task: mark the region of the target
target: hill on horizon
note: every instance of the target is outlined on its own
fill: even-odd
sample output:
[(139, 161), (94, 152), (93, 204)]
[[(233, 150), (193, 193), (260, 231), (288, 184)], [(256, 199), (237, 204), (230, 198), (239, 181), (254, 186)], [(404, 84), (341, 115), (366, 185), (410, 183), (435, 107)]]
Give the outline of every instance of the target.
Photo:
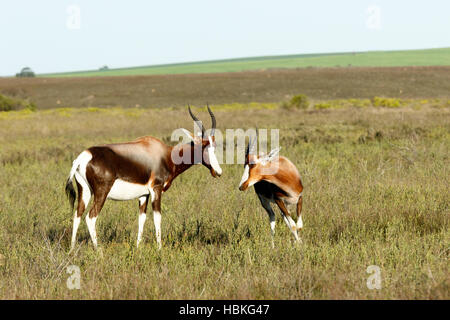
[(388, 67), (411, 66), (446, 66), (450, 65), (450, 47), (444, 48), (414, 50), (392, 51), (380, 51), (333, 53), (305, 54), (274, 56), (269, 56), (242, 58), (219, 60), (156, 65), (119, 68), (115, 68), (103, 70), (92, 70), (44, 74), (38, 74), (39, 77), (74, 77), (97, 76), (119, 76), (142, 75), (175, 74), (204, 73), (216, 73), (274, 69), (308, 68), (315, 67)]

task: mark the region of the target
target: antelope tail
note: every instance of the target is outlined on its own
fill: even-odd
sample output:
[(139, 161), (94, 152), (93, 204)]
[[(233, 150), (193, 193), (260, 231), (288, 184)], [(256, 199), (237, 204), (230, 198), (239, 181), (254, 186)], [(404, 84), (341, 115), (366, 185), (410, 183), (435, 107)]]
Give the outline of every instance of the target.
[(80, 164), (77, 157), (77, 159), (73, 161), (73, 165), (70, 172), (69, 176), (66, 182), (65, 189), (66, 196), (68, 197), (71, 208), (71, 215), (74, 207), (74, 203), (76, 199), (76, 194), (75, 190), (73, 186), (73, 179), (74, 175)]

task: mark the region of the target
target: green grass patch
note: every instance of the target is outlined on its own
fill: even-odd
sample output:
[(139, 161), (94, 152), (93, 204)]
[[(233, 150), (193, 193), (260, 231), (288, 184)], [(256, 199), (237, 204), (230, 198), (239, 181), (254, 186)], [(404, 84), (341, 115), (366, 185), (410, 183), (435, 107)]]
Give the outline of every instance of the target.
[(398, 51), (381, 51), (346, 53), (308, 54), (261, 57), (221, 60), (149, 66), (103, 70), (44, 74), (38, 76), (53, 77), (119, 76), (138, 75), (175, 74), (204, 73), (233, 72), (255, 70), (262, 70), (282, 68), (332, 67), (366, 67), (370, 66), (377, 67), (411, 66), (446, 66), (450, 65), (450, 48), (440, 48), (438, 49), (412, 50)]

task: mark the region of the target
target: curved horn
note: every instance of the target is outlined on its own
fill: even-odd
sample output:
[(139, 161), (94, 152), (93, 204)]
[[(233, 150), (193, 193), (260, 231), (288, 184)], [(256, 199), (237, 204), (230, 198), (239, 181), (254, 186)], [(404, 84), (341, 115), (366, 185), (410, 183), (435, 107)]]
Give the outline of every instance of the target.
[(253, 155), (255, 152), (255, 147), (258, 135), (258, 129), (256, 126), (256, 134), (254, 138), (252, 140), (252, 137), (249, 137), (249, 139), (246, 150), (246, 157), (250, 152), (251, 151)]
[(189, 103), (188, 105), (188, 110), (190, 114), (190, 115), (198, 127), (201, 129), (202, 133), (202, 138), (205, 134), (205, 129), (202, 123), (201, 122), (192, 112)]
[(251, 140), (250, 137), (246, 148), (245, 155), (246, 158), (249, 154), (249, 152)]
[(214, 136), (214, 134), (216, 126), (216, 120), (214, 115), (210, 108), (208, 102), (207, 105), (207, 109), (210, 115), (212, 123), (211, 128), (211, 136)]
[(253, 154), (254, 153), (256, 153), (256, 143), (258, 139), (259, 133), (257, 125), (256, 127), (256, 134), (251, 146)]

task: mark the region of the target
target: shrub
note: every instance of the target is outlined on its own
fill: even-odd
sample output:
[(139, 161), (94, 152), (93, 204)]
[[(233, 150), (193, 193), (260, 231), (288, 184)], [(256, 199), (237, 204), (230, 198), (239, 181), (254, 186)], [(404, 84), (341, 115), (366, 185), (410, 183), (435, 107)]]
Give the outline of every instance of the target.
[(288, 102), (283, 103), (282, 106), (284, 108), (290, 108), (307, 109), (309, 106), (309, 100), (307, 96), (303, 94), (300, 94), (295, 96)]
[(13, 100), (2, 95), (0, 95), (0, 111), (7, 111), (14, 110), (16, 107), (13, 102)]
[(351, 105), (352, 106), (361, 108), (366, 107), (372, 106), (371, 105), (371, 103), (369, 99), (348, 99), (348, 101)]
[(373, 105), (377, 107), (381, 107), (396, 108), (401, 107), (403, 103), (400, 99), (391, 98), (387, 98), (379, 97), (375, 96), (372, 101)]
[(35, 104), (26, 100), (14, 99), (0, 94), (0, 111), (10, 111), (14, 110), (27, 109), (33, 111), (37, 110)]

